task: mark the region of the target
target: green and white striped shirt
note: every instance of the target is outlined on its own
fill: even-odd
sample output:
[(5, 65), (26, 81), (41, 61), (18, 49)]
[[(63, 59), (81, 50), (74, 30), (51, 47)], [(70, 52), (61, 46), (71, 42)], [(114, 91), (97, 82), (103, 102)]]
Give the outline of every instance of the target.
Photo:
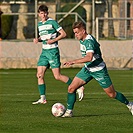
[(91, 62), (87, 62), (86, 61), (85, 66), (89, 71), (93, 72), (98, 71), (104, 68), (105, 67), (105, 63), (103, 62), (102, 55), (100, 50), (100, 46), (99, 44), (93, 36), (88, 34), (84, 41), (80, 40), (80, 47), (81, 53), (83, 57), (86, 56), (87, 53), (89, 52), (93, 52), (94, 54), (93, 53), (93, 58)]
[(56, 21), (51, 18), (50, 19), (49, 17), (47, 21), (43, 23), (42, 21), (38, 22), (38, 26), (39, 34), (40, 37), (43, 42), (43, 46), (42, 44), (43, 49), (50, 49), (58, 47), (58, 42), (56, 42), (52, 44), (48, 45), (50, 44), (47, 44), (47, 39), (53, 39), (57, 37), (58, 33), (58, 31), (62, 29), (62, 28)]

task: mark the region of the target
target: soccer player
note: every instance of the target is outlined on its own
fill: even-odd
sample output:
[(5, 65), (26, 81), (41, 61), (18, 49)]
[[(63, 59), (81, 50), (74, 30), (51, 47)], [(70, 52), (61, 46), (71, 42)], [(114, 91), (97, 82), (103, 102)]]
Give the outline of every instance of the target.
[(75, 22), (72, 27), (76, 38), (80, 41), (80, 50), (83, 57), (84, 58), (77, 59), (63, 63), (67, 66), (75, 64), (83, 63), (85, 64), (84, 66), (77, 74), (74, 78), (72, 82), (69, 86), (68, 88), (67, 105), (67, 109), (63, 116), (61, 117), (72, 117), (73, 115), (73, 110), (76, 99), (76, 95), (75, 92), (77, 88), (86, 84), (93, 79), (94, 79), (98, 82), (105, 92), (110, 98), (114, 98), (122, 103), (124, 103), (129, 109), (133, 116), (133, 102), (129, 102), (125, 96), (121, 93), (116, 91), (113, 86), (112, 82), (108, 73), (105, 62), (103, 61), (102, 56), (100, 49), (100, 45), (99, 44), (94, 37), (86, 32), (86, 27), (84, 23), (82, 22)]
[[(51, 67), (53, 74), (56, 80), (59, 80), (66, 83), (66, 84), (70, 85), (70, 84), (72, 80), (68, 77), (60, 73), (60, 64), (61, 66), (60, 59), (60, 55), (58, 47), (58, 41), (66, 36), (66, 34), (64, 30), (62, 28), (56, 21), (51, 18), (48, 17), (48, 7), (45, 5), (40, 5), (38, 9), (38, 14), (41, 20), (38, 24), (39, 36), (41, 37), (33, 39), (34, 44), (35, 43), (38, 43), (41, 39), (42, 43), (42, 52), (38, 61), (37, 72), (38, 83), (38, 87), (40, 95), (40, 99), (35, 102), (31, 103), (34, 104), (44, 104), (47, 102), (46, 99), (45, 92), (46, 94), (46, 87), (45, 83), (44, 78), (45, 73), (48, 68)], [(79, 96), (79, 101), (81, 101), (83, 97), (83, 93), (84, 87), (80, 87), (78, 92)]]

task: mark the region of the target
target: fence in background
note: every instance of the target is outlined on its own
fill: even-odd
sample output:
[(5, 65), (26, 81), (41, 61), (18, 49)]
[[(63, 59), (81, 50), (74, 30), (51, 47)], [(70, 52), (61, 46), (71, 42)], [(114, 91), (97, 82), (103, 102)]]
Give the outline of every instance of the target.
[[(87, 19), (86, 23), (88, 28), (87, 28), (89, 32), (87, 33), (91, 33), (99, 39), (133, 39), (133, 1), (131, 0), (119, 0), (114, 2), (113, 1), (111, 7), (113, 8), (108, 8), (109, 4), (106, 0), (106, 3), (105, 0), (100, 0), (105, 2), (101, 3), (98, 3), (99, 0), (95, 0), (96, 3), (92, 3), (94, 0), (85, 0), (85, 1), (82, 6), (86, 9), (87, 14)], [(35, 0), (13, 0), (16, 2), (14, 3), (9, 3), (8, 4), (9, 0), (2, 0), (0, 2), (3, 2), (1, 5), (7, 5), (7, 7), (3, 6), (2, 11), (4, 12), (3, 15), (6, 14), (14, 15), (14, 19), (12, 27), (13, 27), (9, 36), (9, 39), (25, 39), (34, 38), (37, 33), (37, 18), (35, 6), (35, 1), (47, 3), (47, 4), (50, 8), (49, 9), (53, 12), (50, 12), (50, 16), (52, 13), (52, 18), (56, 20), (56, 15), (58, 19), (57, 7), (60, 8), (62, 3), (65, 4), (66, 1), (68, 1), (69, 0), (64, 0), (60, 1), (61, 0), (55, 0), (54, 2), (50, 3), (51, 1)], [(75, 4), (80, 2), (81, 1), (77, 0)], [(109, 18), (109, 13), (113, 16)], [(25, 7), (29, 4), (31, 6), (27, 7)], [(24, 2), (28, 2), (25, 4), (24, 6)], [(3, 3), (5, 2), (3, 1), (7, 2), (8, 3)], [(70, 2), (74, 2), (74, 0), (72, 1)], [(76, 19), (74, 20), (77, 20), (77, 16)], [(9, 1), (12, 2), (14, 1)]]
[(133, 39), (133, 18), (97, 18), (96, 21), (96, 36), (97, 40), (106, 39)]

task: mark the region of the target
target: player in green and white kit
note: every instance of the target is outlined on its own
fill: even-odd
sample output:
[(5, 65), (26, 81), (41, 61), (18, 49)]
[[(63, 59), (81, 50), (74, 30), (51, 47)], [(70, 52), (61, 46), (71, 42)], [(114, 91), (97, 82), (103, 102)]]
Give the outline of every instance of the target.
[[(38, 83), (38, 87), (40, 95), (40, 99), (35, 102), (31, 103), (34, 104), (44, 104), (47, 102), (46, 99), (45, 92), (46, 94), (46, 87), (44, 79), (45, 71), (46, 73), (47, 68), (51, 67), (53, 74), (55, 78), (56, 79), (66, 83), (66, 84), (70, 85), (70, 84), (72, 80), (68, 77), (60, 73), (60, 64), (61, 66), (60, 59), (60, 55), (58, 47), (58, 41), (66, 36), (66, 34), (64, 30), (62, 28), (56, 21), (51, 18), (48, 17), (48, 7), (45, 5), (41, 5), (38, 9), (38, 14), (41, 19), (41, 20), (38, 24), (39, 36), (41, 37), (33, 39), (34, 43), (38, 43), (39, 40), (42, 40), (42, 52), (38, 61), (37, 73)], [(79, 96), (79, 100), (82, 100), (84, 87), (80, 87), (78, 92)]]
[(109, 75), (107, 71), (106, 65), (103, 60), (102, 57), (99, 44), (96, 40), (92, 35), (87, 34), (85, 24), (82, 22), (75, 22), (73, 25), (73, 31), (75, 35), (75, 36), (80, 42), (80, 48), (83, 58), (78, 59), (71, 61), (65, 62), (64, 65), (71, 65), (80, 63), (84, 63), (85, 64), (84, 66), (77, 74), (74, 78), (71, 84), (69, 85), (68, 90), (67, 109), (65, 113), (62, 117), (72, 117), (73, 113), (72, 110), (73, 110), (76, 99), (76, 89), (86, 84), (94, 78), (100, 85), (104, 90), (109, 97), (114, 98), (123, 103), (127, 106), (132, 114), (133, 116), (133, 103), (128, 101), (125, 96), (121, 93), (116, 91), (115, 90), (113, 86), (112, 82)]

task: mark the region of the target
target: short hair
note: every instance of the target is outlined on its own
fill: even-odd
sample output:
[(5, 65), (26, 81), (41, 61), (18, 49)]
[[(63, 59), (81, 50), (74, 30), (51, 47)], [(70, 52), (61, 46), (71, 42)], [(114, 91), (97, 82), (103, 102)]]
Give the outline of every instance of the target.
[(48, 7), (46, 5), (42, 4), (43, 5), (40, 5), (38, 9), (38, 14), (40, 11), (47, 12), (48, 12)]
[(83, 28), (85, 30), (86, 30), (86, 26), (85, 23), (84, 23), (81, 21), (77, 22), (74, 22), (72, 26), (73, 29), (78, 28), (78, 29)]

